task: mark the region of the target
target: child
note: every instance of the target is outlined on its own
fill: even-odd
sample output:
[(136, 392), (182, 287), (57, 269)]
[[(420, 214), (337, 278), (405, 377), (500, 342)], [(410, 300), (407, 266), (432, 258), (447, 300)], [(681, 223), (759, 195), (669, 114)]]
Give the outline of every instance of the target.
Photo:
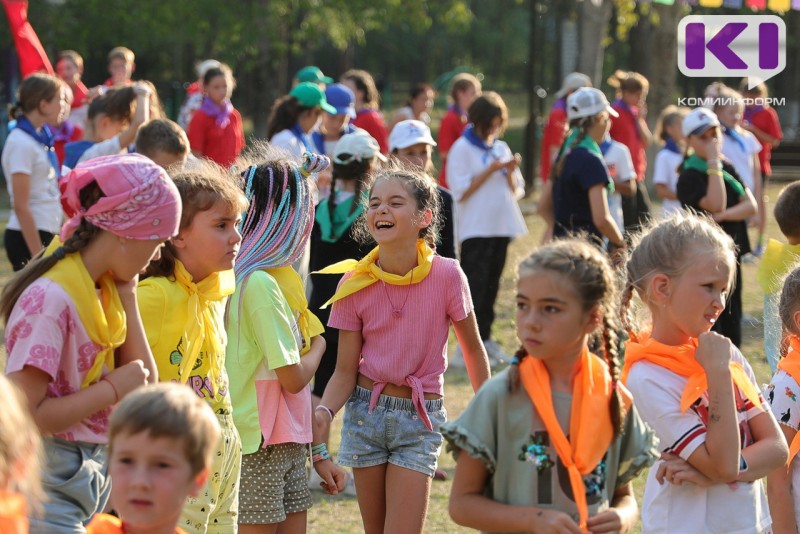
[(188, 130), (189, 125), (194, 114), (201, 106), (205, 97), (204, 92), (204, 81), (205, 75), (210, 68), (220, 68), (222, 64), (218, 60), (208, 59), (196, 64), (197, 79), (186, 88), (186, 97), (180, 109), (177, 121), (181, 128)]
[(112, 49), (109, 53), (107, 58), (108, 64), (108, 69), (110, 76), (104, 84), (105, 86), (126, 85), (132, 84), (131, 78), (135, 68), (135, 56), (133, 51), (123, 46), (119, 46)]
[(190, 145), (186, 134), (178, 124), (168, 119), (154, 119), (143, 125), (137, 133), (135, 141), (137, 152), (147, 157), (165, 169), (174, 166), (180, 167), (185, 164), (189, 155)]
[(87, 108), (87, 100), (88, 89), (84, 84), (81, 79), (84, 69), (84, 62), (82, 56), (73, 50), (62, 50), (59, 54), (55, 65), (55, 69), (58, 77), (62, 79), (69, 87), (73, 95), (73, 99), (71, 103), (71, 108), (68, 119), (72, 123), (82, 130), (85, 129), (85, 125)]
[(500, 139), (508, 124), (507, 107), (498, 93), (488, 92), (477, 98), (469, 108), (470, 124), (449, 151), (447, 176), (450, 187), (457, 204), (457, 233), (460, 244), (460, 262), (469, 283), (481, 337), (491, 358), (498, 363), (508, 359), (496, 342), (491, 339), (491, 327), (495, 319), (494, 306), (509, 244), (513, 238), (527, 233), (527, 227), (517, 202), (524, 196), (524, 180), (519, 170), (520, 156), (513, 154), (507, 144)]
[(608, 133), (610, 117), (617, 113), (609, 104), (602, 92), (593, 88), (579, 88), (567, 98), (567, 107), (571, 130), (551, 171), (551, 179), (546, 182), (539, 203), (539, 212), (553, 228), (553, 236), (557, 238), (584, 233), (599, 244), (604, 239), (608, 240), (611, 252), (624, 249), (626, 245), (620, 229), (614, 221), (610, 212), (607, 199), (613, 183), (603, 159), (599, 144)]
[(636, 181), (636, 174), (628, 148), (624, 144), (613, 140), (607, 132), (599, 146), (610, 177), (613, 181), (614, 191), (609, 193), (607, 198), (609, 210), (615, 223), (619, 229), (624, 228), (624, 220), (622, 206), (622, 198), (634, 195), (637, 186)]
[(653, 180), (657, 196), (662, 199), (662, 211), (664, 218), (669, 216), (681, 209), (681, 204), (677, 197), (677, 183), (679, 175), (679, 168), (683, 161), (683, 154), (685, 150), (685, 139), (682, 133), (682, 125), (683, 119), (690, 110), (670, 105), (661, 112), (656, 130), (655, 135), (664, 145), (656, 155), (653, 173)]
[[(328, 86), (325, 90), (326, 102), (336, 110), (335, 115), (327, 112), (322, 114), (322, 119), (317, 128), (311, 132), (310, 137), (313, 151), (319, 154), (324, 154), (332, 158), (338, 142), (345, 135), (360, 130), (351, 124), (350, 120), (356, 117), (355, 106), (354, 108), (355, 97), (352, 91), (345, 85), (336, 83)], [(328, 169), (317, 174), (317, 186), (320, 200), (327, 198), (330, 193), (332, 176)]]
[[(735, 242), (708, 218), (679, 213), (646, 231), (634, 248), (627, 264), (627, 280), (622, 299), (622, 316), (631, 340), (626, 345), (623, 379), (633, 395), (643, 420), (654, 428), (663, 457), (656, 468), (651, 469), (645, 486), (642, 513), (643, 532), (660, 533), (709, 531), (741, 534), (768, 531), (770, 520), (760, 479), (787, 462), (787, 444), (757, 388), (751, 365), (729, 339), (710, 331), (722, 311), (736, 271)], [(649, 333), (635, 332), (627, 315), (635, 291), (650, 312), (652, 326)]]
[[(245, 167), (244, 186), (250, 205), (242, 226), (242, 252), (236, 262), (237, 287), (230, 303), (227, 320), (229, 338), (227, 362), (232, 402), (236, 407), (234, 420), (242, 438), (242, 475), (239, 524), (241, 533), (274, 532), (275, 528), (292, 532), (305, 532), (307, 512), (312, 503), (306, 476), (306, 462), (313, 429), (310, 382), (325, 350), (322, 324), (308, 309), (302, 280), (290, 265), (304, 250), (313, 222), (312, 183), (309, 174), (325, 167), (330, 160), (308, 153), (302, 166), (267, 151), (260, 154), (262, 162)], [(334, 467), (329, 456), (314, 458), (314, 466), (323, 478), (330, 493), (338, 493), (338, 484), (324, 475)], [(336, 476), (344, 483), (344, 472), (338, 467)]]
[(245, 146), (241, 115), (233, 106), (230, 100), (235, 84), (231, 69), (224, 63), (217, 67), (211, 67), (205, 72), (203, 86), (204, 98), (200, 107), (193, 115), (188, 128), (188, 137), (190, 141), (193, 155), (198, 158), (204, 157), (226, 168), (234, 162)]
[[(444, 436), (456, 451), (457, 464), (449, 505), (452, 520), (461, 525), (485, 531), (625, 532), (635, 524), (638, 513), (631, 480), (657, 457), (651, 434), (631, 403), (630, 393), (618, 383), (617, 343), (615, 309), (615, 276), (606, 256), (584, 241), (570, 238), (541, 247), (518, 266), (516, 332), (522, 345), (511, 366), (488, 381), (471, 401), (464, 413), (455, 421), (442, 425)], [(602, 342), (603, 358), (589, 351), (590, 338), (597, 336)]]
[(348, 272), (333, 299), (329, 325), (339, 329), (339, 353), (336, 368), (315, 415), (321, 434), (329, 429), (332, 418), (346, 404), (338, 462), (353, 469), (357, 494), (365, 532), (381, 532), (390, 527), (394, 532), (423, 532), (431, 481), (435, 471), (442, 440), (439, 427), (446, 419), (442, 396), (448, 333), (451, 322), (464, 352), (468, 372), (474, 391), (489, 377), (488, 361), (479, 338), (466, 279), (456, 261), (435, 255), (430, 246), (435, 240), (439, 197), (433, 183), (416, 169), (389, 168), (378, 173), (369, 191), (367, 211), (360, 228), (379, 245), (362, 260), (343, 262), (322, 270), (322, 274)]
[[(766, 191), (766, 187), (772, 174), (771, 161), (772, 150), (778, 147), (783, 138), (783, 134), (778, 116), (774, 108), (767, 101), (768, 93), (767, 86), (762, 82), (750, 90), (748, 79), (743, 79), (740, 90), (745, 98), (749, 99), (752, 104), (745, 107), (743, 119), (741, 124), (742, 128), (754, 134), (763, 149), (757, 153), (762, 175), (762, 191)], [(766, 217), (759, 217), (757, 245), (753, 255), (760, 257), (763, 251), (763, 238), (766, 222)], [(768, 199), (765, 194), (760, 204), (762, 208), (762, 213), (766, 214), (766, 206)]]
[(17, 121), (16, 126), (8, 135), (2, 153), (2, 168), (12, 208), (4, 233), (4, 249), (15, 272), (21, 270), (29, 260), (43, 249), (60, 230), (62, 218), (57, 179), (60, 175), (58, 161), (53, 145), (54, 138), (47, 124), (57, 124), (63, 120), (68, 110), (65, 84), (57, 77), (36, 73), (26, 78), (20, 83), (16, 104), (11, 108), (9, 118)]
[[(349, 259), (361, 260), (375, 246), (373, 241), (366, 245), (358, 242), (356, 234), (356, 222), (364, 213), (372, 173), (376, 171), (380, 162), (386, 161), (377, 143), (366, 131), (358, 129), (355, 133), (347, 134), (337, 143), (333, 159), (333, 178), (330, 195), (319, 203), (315, 211), (315, 219), (311, 235), (310, 264), (312, 288), (309, 300), (310, 308), (317, 311), (321, 321), (327, 323), (330, 316), (330, 308), (321, 308), (336, 292), (341, 276), (323, 275), (314, 273), (330, 265)], [(339, 343), (339, 330), (330, 326), (323, 334), (326, 342), (326, 348), (314, 378), (313, 394), (315, 402), (319, 402), (335, 369)], [(325, 443), (329, 442), (329, 435), (324, 435), (320, 437)]]
[(352, 69), (345, 72), (341, 77), (341, 82), (352, 90), (355, 96), (356, 117), (352, 120), (352, 124), (357, 127), (366, 130), (378, 143), (383, 154), (388, 153), (388, 132), (382, 115), (380, 111), (380, 96), (372, 76), (364, 70)]
[(149, 277), (139, 283), (138, 294), (146, 335), (157, 365), (161, 381), (172, 381), (184, 384), (211, 405), (219, 420), (222, 432), (215, 454), (208, 483), (200, 495), (187, 501), (179, 525), (188, 532), (236, 533), (241, 443), (233, 422), (225, 362), (226, 338), (223, 319), (225, 304), (235, 287), (232, 268), (241, 239), (237, 228), (247, 204), (235, 179), (210, 162), (192, 171), (185, 171), (172, 177), (181, 193), (184, 208), (177, 236), (165, 245), (160, 259), (151, 263), (146, 271)]
[[(616, 89), (617, 96), (611, 107), (618, 113), (612, 115), (610, 133), (612, 138), (624, 144), (629, 148), (639, 184), (644, 181), (647, 164), (645, 149), (652, 142), (652, 135), (646, 123), (647, 108), (645, 103), (649, 89), (649, 81), (640, 73), (617, 70), (607, 81), (612, 88)], [(650, 216), (650, 202), (646, 187), (637, 187), (635, 196), (623, 197), (623, 209), (626, 231), (638, 229)]]
[(741, 257), (751, 251), (746, 220), (756, 213), (756, 204), (751, 192), (743, 183), (732, 166), (720, 158), (720, 124), (716, 116), (706, 108), (696, 108), (683, 119), (682, 129), (687, 141), (687, 154), (681, 167), (677, 187), (677, 196), (683, 206), (709, 214), (734, 241), (737, 247), (734, 283), (724, 311), (714, 323), (714, 330), (728, 337), (738, 348), (741, 344), (742, 292)]
[(441, 163), (441, 168), (438, 180), (440, 185), (445, 188), (449, 188), (446, 176), (447, 158), (448, 153), (453, 144), (459, 139), (468, 123), (468, 110), (477, 97), (481, 95), (481, 81), (470, 73), (460, 73), (453, 77), (451, 84), (451, 90), (450, 94), (452, 101), (441, 121), (439, 130), (437, 147), (439, 151)]
[(582, 73), (574, 72), (567, 75), (564, 79), (561, 87), (555, 94), (556, 99), (547, 117), (542, 133), (539, 176), (543, 183), (549, 179), (552, 163), (556, 160), (560, 148), (566, 135), (568, 122), (566, 107), (566, 98), (576, 90), (582, 87), (591, 87), (592, 83), (589, 77)]
[(119, 517), (106, 514), (97, 514), (88, 527), (88, 534), (120, 534), (144, 532), (151, 534), (186, 534), (177, 525), (181, 511), (187, 497), (197, 495), (205, 485), (213, 459), (213, 454), (220, 435), (220, 428), (215, 416), (208, 406), (186, 388), (170, 383), (164, 383), (137, 390), (116, 407), (109, 423), (109, 473), (113, 481), (111, 502)]
[(394, 128), (399, 122), (407, 120), (416, 120), (422, 122), (427, 125), (430, 125), (431, 119), (429, 113), (432, 109), (434, 104), (435, 93), (432, 87), (425, 83), (417, 83), (410, 89), (409, 96), (404, 107), (397, 110), (394, 114), (388, 129), (390, 134)]
[(29, 524), (27, 516), (37, 513), (43, 498), (40, 480), (40, 464), (42, 452), (41, 439), (27, 407), (27, 400), (18, 388), (13, 385), (5, 376), (0, 375), (0, 393), (5, 403), (4, 410), (0, 411), (0, 532), (7, 534), (29, 534)]
[(318, 124), (324, 112), (331, 114), (337, 114), (338, 110), (327, 102), (325, 92), (316, 84), (309, 82), (303, 82), (294, 87), (287, 96), (277, 100), (273, 106), (270, 116), (267, 131), (267, 138), (271, 145), (285, 150), (299, 159), (305, 152), (313, 149), (309, 134)]
[(772, 532), (778, 534), (783, 533), (796, 532), (800, 509), (800, 497), (797, 492), (800, 487), (800, 462), (796, 461), (800, 446), (800, 411), (797, 406), (797, 393), (800, 389), (800, 301), (800, 270), (796, 266), (785, 279), (780, 296), (779, 310), (783, 334), (780, 343), (781, 359), (777, 365), (778, 369), (766, 390), (768, 399), (773, 413), (781, 415), (780, 427), (790, 447), (788, 463), (768, 475), (767, 491), (772, 522)]
[(106, 450), (108, 423), (111, 406), (137, 387), (157, 378), (157, 371), (146, 341), (138, 313), (135, 286), (136, 276), (158, 252), (163, 242), (177, 233), (180, 214), (180, 196), (165, 171), (140, 155), (107, 156), (79, 166), (65, 178), (62, 202), (73, 215), (60, 230), (63, 244), (50, 255), (37, 258), (4, 288), (0, 304), (0, 314), (6, 322), (7, 376), (25, 392), (32, 415), (44, 439), (46, 463), (42, 479), (47, 498), (42, 517), (31, 517), (32, 532), (82, 532), (90, 517), (104, 509), (110, 487), (106, 471)]
[[(68, 143), (80, 141), (83, 137), (83, 129), (68, 118), (67, 114), (64, 114), (58, 123), (48, 124), (53, 136), (53, 146), (56, 154), (60, 169), (65, 157), (65, 148)], [(63, 88), (65, 94), (65, 98), (68, 106), (72, 104), (73, 96), (71, 89), (65, 84)]]
[[(415, 120), (405, 120), (396, 124), (389, 137), (389, 147), (391, 154), (404, 164), (413, 165), (424, 171), (426, 175), (433, 180), (432, 148), (436, 146), (429, 127), (421, 121)], [(441, 209), (440, 218), (442, 222), (442, 228), (436, 247), (436, 251), (440, 256), (457, 259), (453, 195), (446, 189), (438, 185), (437, 187), (441, 200)]]
[(325, 76), (321, 70), (315, 66), (306, 66), (297, 71), (294, 78), (296, 84), (307, 82), (315, 83), (325, 90), (327, 84), (331, 84), (335, 81), (332, 78)]
[(800, 258), (800, 182), (793, 182), (780, 192), (774, 208), (774, 215), (781, 232), (787, 240), (786, 244), (774, 239), (769, 240), (757, 271), (757, 279), (764, 293), (763, 321), (764, 341), (764, 349), (771, 371), (776, 372), (782, 331), (779, 320), (778, 307), (778, 297), (781, 281), (791, 268)]

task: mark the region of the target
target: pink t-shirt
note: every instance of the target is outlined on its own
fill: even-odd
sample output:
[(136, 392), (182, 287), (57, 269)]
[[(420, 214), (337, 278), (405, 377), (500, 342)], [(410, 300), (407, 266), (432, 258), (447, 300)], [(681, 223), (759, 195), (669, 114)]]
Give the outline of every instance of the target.
[[(59, 398), (78, 392), (87, 371), (92, 367), (99, 348), (89, 337), (81, 322), (76, 306), (64, 289), (58, 284), (46, 278), (39, 278), (26, 289), (19, 298), (11, 314), (5, 330), (6, 348), (8, 354), (6, 375), (21, 370), (26, 366), (32, 366), (46, 373), (51, 379), (46, 392), (47, 398)], [(110, 406), (69, 427), (55, 436), (71, 441), (82, 441), (102, 444), (107, 443), (108, 419), (111, 412)]]
[[(473, 306), (466, 277), (456, 260), (435, 256), (429, 274), (420, 282), (405, 287), (378, 282), (334, 303), (328, 325), (342, 330), (361, 331), (363, 339), (362, 356), (358, 371), (375, 383), (369, 408), (373, 409), (386, 383), (411, 387), (414, 393), (413, 401), (422, 420), (430, 427), (424, 404), (424, 393), (443, 394), (443, 375), (447, 365), (446, 350), (450, 323), (463, 320), (472, 312)], [(393, 308), (402, 308), (400, 317), (393, 316)], [(351, 275), (345, 274), (343, 281)]]

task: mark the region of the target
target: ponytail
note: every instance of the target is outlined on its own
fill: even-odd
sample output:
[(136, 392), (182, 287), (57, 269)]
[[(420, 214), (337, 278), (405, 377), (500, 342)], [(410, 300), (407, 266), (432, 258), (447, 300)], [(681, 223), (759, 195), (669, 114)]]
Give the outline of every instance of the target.
[(507, 384), (509, 393), (514, 393), (519, 390), (520, 380), (519, 366), (523, 359), (528, 356), (527, 352), (524, 347), (520, 347), (513, 356), (511, 365), (508, 371), (508, 379)]

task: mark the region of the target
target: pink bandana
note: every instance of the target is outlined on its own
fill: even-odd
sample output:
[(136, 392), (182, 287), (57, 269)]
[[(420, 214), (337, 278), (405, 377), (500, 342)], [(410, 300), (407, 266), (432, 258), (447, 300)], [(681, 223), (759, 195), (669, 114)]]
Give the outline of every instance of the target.
[[(141, 240), (166, 239), (178, 234), (181, 209), (181, 199), (175, 184), (163, 169), (144, 156), (137, 154), (122, 154), (95, 158), (80, 164), (61, 180), (61, 203), (69, 219), (61, 227), (60, 240), (66, 241), (84, 218), (91, 223), (120, 237)], [(88, 209), (82, 207), (80, 201), (80, 190), (94, 180), (105, 195)]]

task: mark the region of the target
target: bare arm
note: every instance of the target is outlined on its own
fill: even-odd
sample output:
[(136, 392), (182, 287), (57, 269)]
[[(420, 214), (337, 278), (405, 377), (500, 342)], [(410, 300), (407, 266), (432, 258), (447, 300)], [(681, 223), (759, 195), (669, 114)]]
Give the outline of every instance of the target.
[(138, 281), (138, 277), (128, 283), (117, 285), (120, 299), (126, 314), (127, 332), (125, 342), (117, 350), (117, 357), (118, 365), (122, 366), (136, 360), (141, 361), (145, 369), (149, 371), (148, 383), (154, 384), (158, 382), (158, 369), (145, 333), (138, 306), (136, 287)]
[[(328, 407), (335, 413), (339, 412), (355, 388), (357, 379), (363, 339), (360, 331), (339, 330), (339, 344), (336, 367), (319, 404)], [(315, 410), (315, 420), (318, 427), (319, 435), (328, 435), (331, 421), (323, 410)]]
[(464, 202), (482, 186), (494, 172), (498, 171), (504, 168), (507, 164), (494, 159), (486, 168), (475, 176), (473, 178), (468, 187), (459, 200), (460, 202)]
[(748, 421), (755, 443), (742, 450), (742, 455), (747, 464), (747, 469), (739, 475), (738, 480), (751, 482), (767, 476), (775, 470), (787, 464), (788, 454), (788, 445), (771, 411), (767, 410)]
[(615, 181), (615, 190), (624, 196), (629, 197), (633, 195), (636, 192), (637, 188), (635, 177), (630, 179), (621, 181)]
[(303, 356), (298, 363), (284, 366), (274, 369), (282, 388), (290, 393), (294, 394), (298, 393), (306, 387), (313, 377), (318, 367), (326, 347), (326, 341), (320, 334), (311, 338), (311, 346), (309, 351)]
[(660, 184), (655, 184), (655, 189), (657, 196), (665, 200), (678, 200), (677, 194), (669, 189), (666, 184), (658, 183)]
[[(779, 466), (767, 476), (767, 491), (770, 513), (773, 522), (772, 526), (774, 534), (797, 534), (797, 519), (795, 515), (791, 484), (792, 484), (791, 464)], [(784, 425), (779, 426), (787, 442), (791, 443), (797, 433), (794, 429)]]
[(473, 389), (476, 392), (484, 382), (490, 378), (491, 372), (485, 348), (480, 338), (477, 323), (474, 312), (472, 312), (464, 319), (453, 323), (455, 333), (464, 355), (464, 360)]
[(593, 224), (598, 228), (602, 235), (608, 238), (612, 246), (619, 248), (623, 248), (626, 246), (622, 234), (610, 214), (607, 201), (607, 193), (604, 184), (597, 184), (590, 188), (588, 193)]
[(19, 222), (22, 234), (28, 249), (32, 257), (39, 253), (45, 247), (41, 241), (36, 224), (31, 211), (29, 202), (30, 198), (30, 175), (23, 173), (12, 173), (13, 201), (13, 208)]
[(627, 532), (635, 525), (638, 518), (638, 506), (634, 495), (632, 483), (616, 488), (613, 496), (610, 508), (591, 517), (587, 521), (587, 527), (592, 534), (598, 534)]
[(539, 201), (537, 207), (537, 214), (550, 226), (552, 226), (554, 222), (554, 217), (552, 193), (552, 180), (547, 180), (543, 185)]
[(738, 221), (745, 220), (757, 214), (757, 203), (752, 193), (749, 189), (745, 188), (745, 196), (741, 197), (741, 201), (734, 206), (713, 214), (714, 220), (718, 222), (731, 221)]
[(120, 147), (125, 148), (134, 142), (137, 133), (140, 126), (149, 120), (150, 114), (150, 88), (145, 85), (140, 83), (135, 83), (136, 99), (136, 106), (134, 114), (128, 128), (119, 134)]

